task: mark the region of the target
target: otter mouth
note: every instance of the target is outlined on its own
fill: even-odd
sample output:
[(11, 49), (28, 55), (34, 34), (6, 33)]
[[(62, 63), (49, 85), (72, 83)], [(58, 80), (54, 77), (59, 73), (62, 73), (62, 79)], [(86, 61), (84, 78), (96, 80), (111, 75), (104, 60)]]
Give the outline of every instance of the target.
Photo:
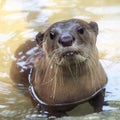
[(66, 51), (68, 52), (64, 52), (62, 55), (62, 57), (66, 57), (70, 58), (73, 57), (79, 53), (76, 51)]
[(64, 51), (66, 52), (62, 53), (60, 58), (58, 62), (56, 63), (59, 65), (67, 65), (68, 63), (71, 64), (77, 64), (78, 63), (79, 64), (85, 62), (86, 62), (87, 58), (81, 55), (80, 52), (76, 51)]
[(82, 51), (76, 49), (78, 48), (71, 47), (67, 47), (69, 48), (59, 49), (58, 50), (56, 53), (56, 55), (58, 55), (55, 60), (55, 63), (58, 65), (62, 65), (60, 66), (67, 65), (69, 64), (67, 63), (72, 64), (81, 64), (87, 61), (87, 57), (82, 53)]

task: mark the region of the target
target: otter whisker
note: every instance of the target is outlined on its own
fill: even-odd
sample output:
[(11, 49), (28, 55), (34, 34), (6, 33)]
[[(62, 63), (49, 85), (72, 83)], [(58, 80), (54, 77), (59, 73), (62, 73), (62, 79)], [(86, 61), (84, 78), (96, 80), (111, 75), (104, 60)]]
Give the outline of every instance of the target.
[(58, 54), (60, 51), (58, 47), (57, 49), (55, 49), (47, 55), (49, 56), (47, 57), (50, 57), (52, 55), (53, 57), (53, 54)]
[(84, 66), (83, 67), (79, 61), (80, 74), (81, 76), (83, 72), (84, 74), (84, 68), (83, 70)]
[(76, 79), (78, 78), (78, 67), (77, 63), (75, 63), (75, 67)]
[[(96, 73), (97, 71), (94, 71), (94, 69), (98, 67), (98, 60), (94, 56), (93, 54), (91, 56), (92, 59), (91, 59), (91, 64), (90, 63), (88, 65), (91, 72), (90, 76), (91, 76), (91, 80), (93, 81), (94, 84), (94, 80), (95, 78), (98, 78), (98, 79), (96, 79), (97, 84), (100, 87), (100, 81), (99, 81), (99, 78), (100, 76), (96, 76)], [(99, 75), (98, 73), (97, 75)], [(94, 76), (94, 78), (92, 78)], [(96, 90), (96, 87), (95, 90)], [(95, 74), (93, 75), (93, 74)], [(96, 77), (95, 76), (96, 76)], [(94, 88), (94, 87), (93, 88)]]
[[(99, 89), (101, 87), (100, 82), (99, 80), (101, 76), (100, 77), (98, 72), (98, 77), (97, 75), (98, 79), (96, 81), (98, 85)], [(92, 61), (95, 65), (95, 67), (98, 67), (99, 66), (97, 62), (95, 64), (95, 60), (92, 60)]]
[(46, 85), (52, 82), (53, 82), (54, 79), (52, 77), (52, 79), (48, 81), (41, 84), (40, 86)]
[(63, 86), (64, 85), (63, 76), (63, 72), (62, 68), (59, 68), (61, 77), (60, 80), (60, 85)]
[(51, 74), (50, 70), (51, 72), (50, 68), (51, 69), (50, 67), (52, 66), (52, 61), (54, 60), (55, 54), (54, 54), (50, 60), (49, 59), (48, 64), (45, 74), (43, 81), (46, 81), (48, 77), (48, 76), (51, 77), (49, 75)]
[[(91, 88), (94, 89), (94, 83), (93, 85), (94, 81), (93, 75), (94, 73), (92, 68), (88, 63), (87, 66), (88, 68), (87, 69), (89, 70), (89, 74), (91, 81)], [(95, 89), (96, 89), (96, 88), (95, 87)]]
[(69, 62), (68, 61), (67, 65), (71, 75), (74, 80), (74, 76), (73, 73), (74, 73), (71, 69)]
[(53, 90), (53, 99), (55, 99), (56, 88), (57, 84), (57, 79), (58, 67), (57, 67), (55, 71), (54, 79)]

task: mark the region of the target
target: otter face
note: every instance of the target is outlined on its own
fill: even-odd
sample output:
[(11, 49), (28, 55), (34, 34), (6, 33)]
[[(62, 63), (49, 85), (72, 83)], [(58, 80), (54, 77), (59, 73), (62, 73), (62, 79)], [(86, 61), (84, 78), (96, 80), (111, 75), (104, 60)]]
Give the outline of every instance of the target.
[[(97, 23), (93, 22), (88, 23), (84, 21), (77, 19), (73, 19), (69, 20), (58, 22), (49, 27), (44, 34), (39, 35), (42, 36), (44, 42), (43, 43), (43, 48), (44, 50), (47, 54), (50, 59), (52, 58), (58, 65), (62, 65), (66, 64), (66, 62), (71, 64), (72, 63), (84, 62), (89, 58), (96, 47), (96, 39), (98, 32), (98, 28)], [(39, 42), (40, 36), (38, 40), (38, 44)]]

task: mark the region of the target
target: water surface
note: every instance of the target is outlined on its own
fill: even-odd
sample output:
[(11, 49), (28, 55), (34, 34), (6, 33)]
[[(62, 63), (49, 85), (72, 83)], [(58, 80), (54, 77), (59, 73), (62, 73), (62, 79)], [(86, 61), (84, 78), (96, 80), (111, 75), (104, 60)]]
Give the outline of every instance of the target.
[[(12, 80), (10, 78), (9, 73), (11, 62), (14, 58), (14, 52), (18, 46), (28, 39), (33, 39), (38, 31), (43, 31), (51, 24), (57, 21), (64, 20), (62, 19), (79, 18), (88, 21), (96, 21), (99, 26), (99, 33), (98, 37), (97, 44), (99, 51), (99, 55), (102, 63), (105, 69), (109, 79), (109, 81), (106, 87), (107, 88), (106, 97), (105, 99), (111, 101), (120, 101), (120, 43), (120, 0), (94, 0), (90, 1), (86, 0), (46, 0), (6, 0), (0, 0), (0, 116), (1, 120), (3, 119), (7, 119), (11, 120), (16, 119), (25, 119), (29, 118), (29, 115), (34, 115), (36, 112), (32, 106), (31, 101), (27, 98), (19, 91), (14, 88)], [(79, 115), (79, 110), (75, 110), (70, 114), (75, 115)], [(109, 107), (104, 107), (104, 110), (108, 110), (113, 109), (114, 111), (114, 107)]]

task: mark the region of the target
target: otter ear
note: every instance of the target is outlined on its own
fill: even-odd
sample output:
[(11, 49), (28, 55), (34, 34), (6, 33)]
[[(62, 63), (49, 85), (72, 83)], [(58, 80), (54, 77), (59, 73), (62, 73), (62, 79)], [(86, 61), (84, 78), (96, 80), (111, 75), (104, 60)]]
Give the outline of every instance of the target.
[(91, 21), (89, 24), (95, 33), (97, 37), (99, 29), (98, 28), (98, 24), (95, 22)]
[(44, 33), (39, 32), (36, 36), (35, 41), (36, 39), (37, 44), (40, 46), (42, 46)]

